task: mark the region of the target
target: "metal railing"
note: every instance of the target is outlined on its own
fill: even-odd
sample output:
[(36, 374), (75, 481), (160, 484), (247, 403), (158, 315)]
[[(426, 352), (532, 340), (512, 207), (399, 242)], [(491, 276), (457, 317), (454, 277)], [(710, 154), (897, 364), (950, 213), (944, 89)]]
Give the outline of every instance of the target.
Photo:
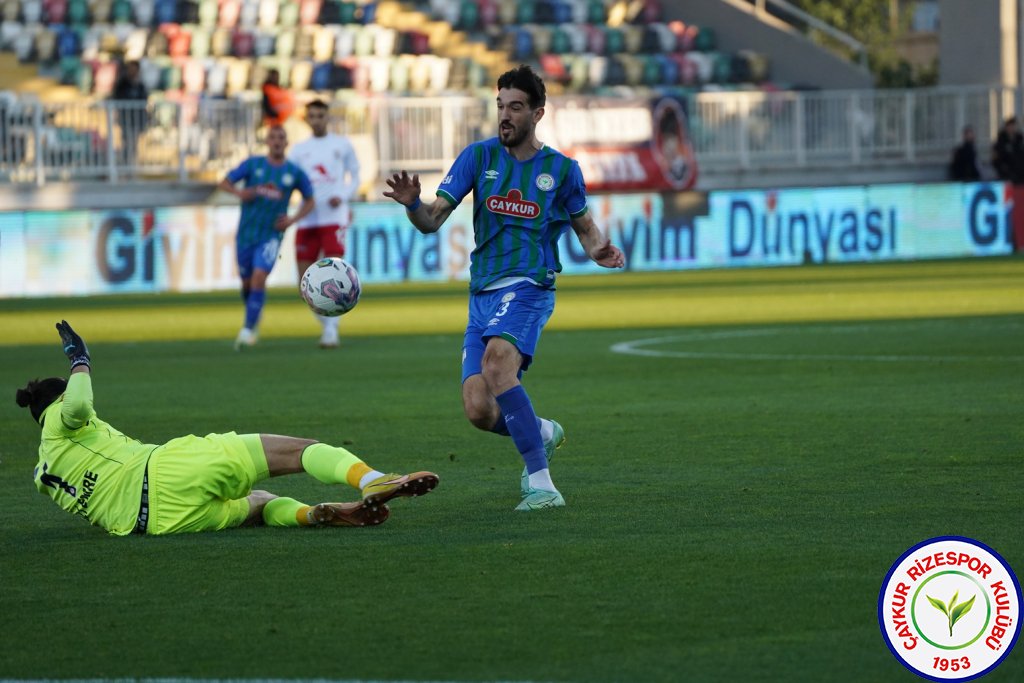
[[(1014, 113), (1020, 92), (1011, 88), (979, 87), (815, 92), (705, 92), (691, 96), (689, 103), (690, 132), (699, 166), (709, 172), (816, 169), (945, 163), (965, 124), (974, 125), (981, 155), (1005, 118)], [(214, 180), (250, 154), (262, 153), (259, 102), (236, 100), (201, 100), (138, 102), (87, 101), (49, 105), (25, 99), (0, 100), (0, 180), (41, 184), (55, 180), (117, 180), (151, 177)], [(490, 100), (468, 97), (422, 98), (354, 98), (332, 103), (332, 117), (339, 131), (371, 140), (379, 178), (402, 168), (423, 173), (443, 173), (466, 144), (495, 134), (495, 118)]]

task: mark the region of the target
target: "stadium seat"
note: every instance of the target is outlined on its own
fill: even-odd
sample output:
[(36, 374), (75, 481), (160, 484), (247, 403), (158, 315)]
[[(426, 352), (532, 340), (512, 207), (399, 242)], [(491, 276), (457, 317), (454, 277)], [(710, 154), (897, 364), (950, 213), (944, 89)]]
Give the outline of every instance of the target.
[(481, 27), (485, 28), (499, 25), (501, 22), (498, 0), (480, 0), (479, 7), (479, 22)]
[(274, 54), (281, 58), (290, 58), (294, 56), (297, 39), (297, 32), (294, 28), (289, 28), (278, 31), (274, 47)]
[(662, 37), (656, 25), (643, 26), (641, 39), (638, 51), (647, 54), (656, 54), (665, 51), (662, 41)]
[(299, 24), (306, 26), (312, 26), (317, 24), (320, 16), (323, 3), (322, 0), (301, 0), (299, 15)]
[(334, 58), (335, 35), (330, 28), (319, 26), (313, 27), (313, 34), (312, 59), (317, 62), (325, 62), (330, 61)]
[(47, 27), (41, 27), (35, 35), (34, 60), (41, 64), (50, 65), (56, 61), (57, 55), (57, 35), (54, 31)]
[(517, 2), (504, 2), (498, 3), (498, 14), (499, 22), (506, 27), (510, 27), (516, 24), (517, 20)]
[(356, 28), (349, 26), (341, 26), (336, 29), (336, 34), (334, 52), (335, 58), (346, 58), (354, 56), (355, 52)]
[(644, 0), (643, 8), (638, 18), (640, 23), (645, 24), (652, 24), (662, 21), (662, 6), (660, 0)]
[(549, 52), (559, 55), (570, 53), (573, 47), (568, 33), (560, 27), (555, 27), (551, 32), (551, 38)]
[(426, 59), (429, 70), (429, 82), (428, 89), (434, 92), (444, 92), (448, 87), (449, 78), (452, 62), (451, 58), (429, 55), (422, 55), (417, 59), (422, 60)]
[(90, 4), (91, 12), (91, 21), (95, 24), (104, 24), (111, 23), (112, 17), (113, 4), (112, 0), (95, 0)]
[(82, 61), (79, 65), (76, 84), (80, 92), (85, 93), (91, 93), (93, 86), (94, 65), (92, 62)]
[(582, 90), (587, 87), (589, 72), (589, 64), (590, 56), (586, 54), (575, 54), (570, 59), (568, 66), (570, 76), (569, 87), (574, 90)]
[(652, 31), (657, 37), (658, 41), (658, 47), (656, 52), (667, 53), (682, 51), (676, 35), (667, 24), (660, 23), (649, 25), (648, 30)]
[(357, 57), (368, 57), (373, 55), (376, 35), (376, 26), (358, 26), (354, 27), (355, 31), (354, 51)]
[(390, 83), (389, 88), (392, 93), (404, 94), (409, 92), (411, 69), (417, 57), (410, 55), (401, 55), (390, 58)]
[(537, 0), (534, 4), (534, 21), (539, 24), (544, 25), (549, 25), (555, 23), (555, 9), (553, 3), (549, 0)]
[(113, 61), (97, 62), (93, 78), (93, 92), (97, 95), (104, 97), (109, 97), (112, 92), (115, 85), (118, 73), (118, 65)]
[(478, 30), (480, 26), (480, 12), (477, 3), (473, 0), (463, 0), (459, 5), (459, 13), (454, 27), (460, 31), (473, 32)]
[(213, 57), (218, 58), (226, 57), (232, 55), (232, 33), (226, 28), (217, 28), (212, 32), (210, 44), (210, 53)]
[(663, 62), (659, 59), (660, 55), (646, 55), (642, 58), (643, 66), (643, 70), (641, 80), (642, 85), (653, 86), (665, 84), (665, 75), (663, 67)]
[(184, 58), (189, 55), (191, 46), (191, 32), (180, 27), (178, 30), (168, 35), (168, 54), (173, 58)]
[(84, 26), (90, 24), (90, 12), (88, 4), (85, 0), (69, 0), (66, 19), (69, 24), (77, 26)]
[(43, 19), (46, 23), (51, 25), (56, 24), (64, 24), (67, 11), (67, 0), (50, 0), (43, 4)]
[(665, 85), (676, 85), (681, 83), (680, 64), (669, 55), (665, 54), (653, 55), (661, 63), (662, 81)]
[(40, 23), (43, 15), (43, 6), (41, 0), (24, 0), (21, 7), (22, 17), (25, 24), (36, 24)]
[(156, 61), (148, 59), (142, 59), (140, 62), (140, 80), (149, 92), (159, 91), (161, 87), (161, 80), (162, 68)]
[(642, 84), (645, 64), (645, 58), (642, 56), (623, 54), (614, 58), (621, 64), (624, 76), (624, 84), (631, 86), (638, 86)]
[(111, 20), (115, 23), (123, 23), (130, 24), (135, 22), (135, 14), (133, 6), (130, 0), (114, 0), (111, 12)]
[(69, 27), (63, 27), (60, 31), (57, 42), (57, 56), (62, 59), (72, 57), (76, 58), (80, 56), (82, 47), (80, 34), (75, 30)]
[(533, 35), (528, 29), (524, 28), (515, 29), (515, 40), (513, 52), (513, 60), (522, 61), (531, 59), (534, 55)]
[(197, 23), (201, 26), (208, 29), (212, 29), (217, 26), (220, 10), (218, 0), (200, 0), (197, 13)]
[(615, 28), (607, 28), (605, 31), (605, 41), (604, 54), (611, 56), (622, 53), (626, 50), (625, 39), (622, 30)]
[(608, 68), (608, 58), (598, 55), (590, 59), (588, 65), (588, 85), (592, 88), (604, 87)]
[(300, 6), (297, 2), (291, 1), (280, 3), (277, 23), (279, 27), (286, 28), (296, 27), (299, 23)]
[(529, 31), (533, 39), (533, 54), (543, 54), (551, 51), (552, 31), (549, 26), (534, 25), (526, 27), (526, 30)]
[(397, 33), (394, 29), (382, 27), (374, 27), (373, 42), (373, 55), (381, 57), (386, 57), (396, 54), (396, 49)]
[(313, 67), (313, 63), (306, 61), (296, 61), (291, 68), (289, 82), (290, 80), (290, 88), (296, 91), (303, 91), (308, 90), (310, 85)]
[(587, 52), (588, 46), (587, 47), (588, 35), (585, 24), (565, 24), (560, 29), (568, 36), (570, 43), (570, 48), (568, 52), (578, 54)]
[(317, 23), (326, 26), (340, 24), (340, 8), (338, 3), (334, 0), (324, 0), (320, 7), (320, 11), (318, 16)]
[(697, 83), (702, 84), (711, 82), (713, 71), (713, 57), (705, 53), (694, 51), (686, 54), (691, 62), (696, 66), (696, 79)]
[(58, 72), (58, 80), (63, 85), (77, 85), (79, 76), (78, 73), (81, 68), (81, 61), (79, 57), (75, 56), (68, 56), (66, 57), (61, 57), (59, 61)]
[(715, 51), (717, 47), (717, 38), (713, 29), (705, 26), (700, 28), (696, 36), (693, 49), (697, 51), (706, 53)]
[(313, 60), (313, 49), (316, 27), (300, 27), (296, 33), (296, 40), (294, 54), (297, 60)]
[(213, 97), (224, 97), (227, 93), (227, 81), (228, 69), (227, 62), (222, 60), (213, 60), (209, 65), (206, 72), (206, 84), (205, 89), (206, 93)]
[(339, 19), (338, 23), (346, 25), (357, 23), (356, 19), (358, 7), (354, 2), (338, 2)]
[[(158, 25), (170, 23), (177, 23), (179, 14), (176, 0), (156, 0), (154, 7), (154, 22)], [(74, 4), (78, 0), (70, 0), (69, 12), (72, 12)]]
[(243, 58), (252, 58), (255, 54), (255, 43), (254, 36), (249, 32), (241, 29), (235, 31), (231, 37), (231, 54), (236, 57)]
[(553, 8), (553, 23), (560, 24), (567, 24), (573, 22), (574, 18), (573, 14), (573, 10), (570, 4), (563, 0), (553, 0), (551, 4)]
[(228, 62), (227, 87), (227, 94), (231, 96), (244, 91), (249, 87), (249, 76), (252, 65), (251, 61), (247, 59), (233, 59)]
[(357, 16), (360, 22), (365, 25), (376, 24), (376, 16), (377, 2), (367, 2), (361, 6), (361, 11)]
[(212, 35), (209, 30), (201, 28), (197, 28), (191, 32), (190, 56), (195, 59), (203, 59), (210, 56)]
[(640, 53), (643, 36), (643, 27), (630, 25), (626, 25), (619, 29), (622, 34), (624, 47), (623, 52), (630, 54), (635, 54)]
[(587, 38), (588, 52), (595, 54), (602, 55), (606, 53), (606, 34), (604, 28), (597, 26), (587, 26)]
[(167, 56), (169, 40), (165, 33), (158, 31), (152, 31), (149, 35), (149, 39), (146, 46), (146, 57), (155, 58)]
[(522, 25), (527, 24), (531, 24), (536, 22), (536, 6), (534, 0), (521, 0), (515, 3), (516, 7), (516, 16), (515, 23)]
[(609, 86), (621, 86), (627, 84), (627, 74), (625, 66), (619, 57), (609, 57), (607, 63), (607, 67), (604, 79), (604, 85)]
[(202, 61), (193, 59), (187, 59), (182, 64), (182, 89), (189, 94), (196, 95), (204, 91), (206, 83), (206, 71)]
[(309, 85), (310, 89), (317, 91), (327, 91), (330, 87), (330, 81), (331, 71), (333, 64), (326, 62), (317, 62), (312, 69)]
[(254, 35), (254, 55), (257, 57), (266, 57), (274, 54), (276, 45), (276, 32), (268, 29), (263, 29), (258, 31)]
[(607, 8), (602, 0), (589, 0), (587, 7), (586, 19), (586, 23), (599, 26), (605, 24), (607, 20)]
[(239, 14), (238, 21), (238, 26), (242, 27), (250, 31), (256, 30), (259, 22), (259, 0), (243, 0)]
[(410, 55), (413, 61), (410, 64), (408, 79), (408, 86), (411, 91), (418, 93), (425, 93), (430, 87), (430, 75), (432, 55)]
[(2, 7), (2, 17), (4, 22), (13, 23), (18, 23), (21, 19), (21, 6), (19, 0), (5, 0)]
[(267, 29), (275, 28), (278, 20), (279, 8), (278, 0), (259, 0), (258, 25), (260, 28)]
[(409, 33), (411, 41), (411, 54), (422, 55), (431, 54), (429, 35), (423, 32), (417, 31), (411, 31)]
[(570, 79), (570, 75), (568, 70), (560, 55), (556, 54), (545, 54), (540, 56), (539, 61), (546, 82), (547, 81), (563, 84), (568, 83)]
[(138, 26), (147, 27), (152, 26), (155, 13), (155, 3), (151, 0), (137, 0), (132, 3), (134, 17), (134, 21)]
[(589, 4), (587, 0), (563, 0), (569, 9), (570, 15), (569, 23), (577, 24), (585, 24), (587, 21), (588, 6)]

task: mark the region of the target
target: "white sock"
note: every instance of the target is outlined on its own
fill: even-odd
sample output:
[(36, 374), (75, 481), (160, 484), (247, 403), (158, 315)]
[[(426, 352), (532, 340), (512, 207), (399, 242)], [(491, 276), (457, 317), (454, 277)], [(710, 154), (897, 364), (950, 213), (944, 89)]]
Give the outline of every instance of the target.
[(545, 468), (529, 475), (529, 486), (534, 489), (554, 492), (557, 491), (551, 479), (549, 469)]
[(320, 323), (321, 327), (325, 330), (327, 330), (332, 321), (332, 317), (325, 316), (318, 314), (314, 314)]
[(384, 473), (374, 470), (372, 470), (361, 477), (359, 484), (359, 489), (365, 488), (369, 483), (378, 478), (384, 476)]
[(541, 435), (543, 442), (548, 443), (553, 437), (553, 425), (552, 421), (544, 418), (539, 418)]

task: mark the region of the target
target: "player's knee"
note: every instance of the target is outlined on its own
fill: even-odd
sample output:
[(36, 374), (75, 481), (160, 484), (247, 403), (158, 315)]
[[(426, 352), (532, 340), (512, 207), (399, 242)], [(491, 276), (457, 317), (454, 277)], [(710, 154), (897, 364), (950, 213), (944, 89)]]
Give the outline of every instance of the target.
[(244, 524), (249, 525), (262, 523), (263, 519), (263, 510), (270, 501), (278, 497), (276, 495), (264, 490), (254, 490), (246, 497), (249, 504), (249, 512)]

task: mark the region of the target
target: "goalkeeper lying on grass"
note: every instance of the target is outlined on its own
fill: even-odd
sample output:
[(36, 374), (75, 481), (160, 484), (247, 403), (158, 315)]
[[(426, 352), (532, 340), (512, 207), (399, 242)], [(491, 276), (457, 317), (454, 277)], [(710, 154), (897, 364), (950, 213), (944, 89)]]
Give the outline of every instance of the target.
[[(80, 336), (64, 321), (56, 325), (72, 369), (69, 380), (57, 377), (31, 381), (16, 393), (17, 405), (28, 408), (42, 429), (39, 458), (34, 475), (36, 487), (63, 508), (116, 535), (143, 533), (156, 535), (226, 529), (243, 525), (298, 526), (365, 526), (381, 524), (389, 517), (388, 501), (395, 497), (425, 495), (438, 484), (438, 476), (427, 471), (407, 475), (387, 474), (374, 470), (349, 451), (307, 439), (278, 435), (229, 433), (179, 437), (160, 445), (145, 444), (131, 438), (97, 417), (93, 404), (89, 351)], [(325, 484), (346, 483), (362, 491), (362, 501), (347, 503), (321, 503), (313, 506), (253, 488), (262, 479), (304, 471)]]

